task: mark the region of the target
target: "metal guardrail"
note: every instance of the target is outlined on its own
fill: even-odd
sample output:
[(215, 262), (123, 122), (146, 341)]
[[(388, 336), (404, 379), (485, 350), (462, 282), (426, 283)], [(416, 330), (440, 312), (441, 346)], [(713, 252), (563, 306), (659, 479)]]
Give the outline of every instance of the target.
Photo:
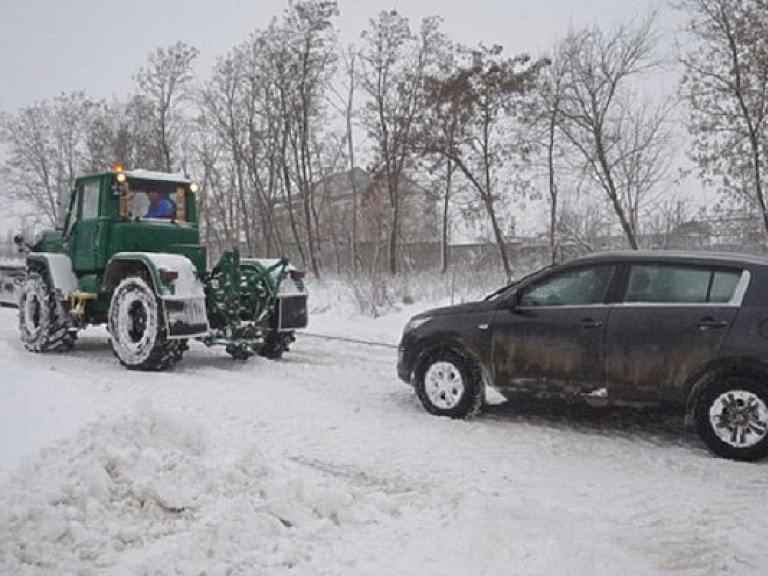
[(17, 306), (18, 302), (23, 278), (25, 277), (25, 267), (23, 263), (17, 264), (0, 264), (0, 305), (11, 306)]

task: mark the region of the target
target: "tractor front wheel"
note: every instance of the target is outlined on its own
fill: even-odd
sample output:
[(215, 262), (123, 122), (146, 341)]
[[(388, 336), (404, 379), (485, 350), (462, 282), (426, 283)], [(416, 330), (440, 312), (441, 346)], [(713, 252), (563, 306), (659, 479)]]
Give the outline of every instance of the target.
[(122, 365), (131, 370), (165, 370), (174, 364), (180, 357), (179, 349), (175, 342), (166, 338), (164, 324), (159, 301), (150, 285), (140, 276), (130, 276), (121, 281), (113, 294), (110, 305), (108, 320), (108, 328), (114, 353)]

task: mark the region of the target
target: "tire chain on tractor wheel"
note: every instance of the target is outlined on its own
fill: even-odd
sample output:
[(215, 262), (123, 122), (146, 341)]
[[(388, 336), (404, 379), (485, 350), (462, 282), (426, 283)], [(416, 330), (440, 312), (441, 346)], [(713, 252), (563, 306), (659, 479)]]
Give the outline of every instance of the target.
[[(131, 370), (158, 371), (163, 371), (170, 368), (181, 360), (184, 353), (188, 348), (187, 339), (167, 339), (166, 328), (162, 324), (162, 315), (160, 315), (158, 328), (153, 348), (149, 356), (139, 363), (135, 364), (129, 364), (122, 359), (115, 348), (114, 341), (110, 340), (113, 353), (123, 366)], [(149, 286), (149, 282), (143, 274), (125, 278), (118, 287), (115, 293), (122, 291), (146, 291), (156, 298), (153, 289)], [(124, 289), (123, 285), (132, 281), (134, 286), (127, 285)], [(114, 305), (114, 294), (110, 308)], [(113, 311), (110, 309), (110, 323)], [(160, 305), (159, 298), (156, 305)]]
[[(68, 316), (63, 303), (56, 291), (49, 288), (48, 283), (38, 271), (30, 271), (21, 298), (19, 312), (20, 329), (22, 333), (22, 341), (28, 350), (36, 352), (64, 352), (72, 349), (77, 339), (77, 333), (68, 321)], [(25, 309), (25, 301), (28, 296), (29, 287), (32, 283), (37, 283), (37, 290), (44, 289), (42, 303), (47, 309), (47, 325), (40, 327), (41, 333), (34, 343), (23, 337), (25, 329), (23, 325)], [(42, 295), (38, 292), (37, 297)]]
[(167, 339), (158, 343), (149, 357), (143, 363), (136, 365), (130, 365), (126, 363), (120, 358), (113, 345), (111, 346), (113, 354), (120, 362), (123, 366), (130, 370), (157, 371), (163, 371), (169, 369), (179, 362), (183, 358), (184, 351), (188, 349), (188, 346), (179, 344), (180, 340), (167, 340)]

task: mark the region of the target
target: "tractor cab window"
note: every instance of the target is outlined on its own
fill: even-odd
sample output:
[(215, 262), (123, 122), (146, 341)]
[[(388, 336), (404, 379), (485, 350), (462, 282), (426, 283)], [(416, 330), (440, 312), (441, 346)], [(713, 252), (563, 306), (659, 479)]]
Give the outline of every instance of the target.
[(70, 198), (69, 210), (66, 216), (63, 227), (65, 238), (70, 236), (76, 223), (81, 220), (96, 220), (99, 216), (100, 182), (96, 180), (79, 184), (73, 191)]
[(177, 219), (177, 189), (175, 183), (169, 186), (164, 183), (131, 181), (131, 190), (130, 216), (134, 218), (163, 219)]
[(100, 181), (94, 181), (84, 184), (82, 191), (81, 219), (86, 220), (98, 218), (99, 210), (99, 201)]
[(70, 205), (64, 223), (64, 238), (68, 238), (71, 234), (77, 219), (77, 214), (79, 195), (77, 189), (74, 189), (70, 197)]

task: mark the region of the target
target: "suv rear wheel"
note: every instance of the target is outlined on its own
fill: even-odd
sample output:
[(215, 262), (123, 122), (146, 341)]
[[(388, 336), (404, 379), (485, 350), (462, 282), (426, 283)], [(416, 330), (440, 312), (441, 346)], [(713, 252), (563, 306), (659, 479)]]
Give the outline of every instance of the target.
[(479, 372), (473, 363), (452, 350), (440, 350), (429, 354), (421, 364), (416, 374), (415, 388), (419, 399), (427, 412), (432, 414), (454, 418), (465, 418), (478, 413), (482, 403), (482, 382)]
[(748, 376), (730, 376), (717, 381), (704, 390), (697, 404), (696, 417), (696, 425), (699, 434), (711, 450), (719, 455), (736, 460), (755, 461), (768, 455), (768, 387), (762, 382)]

